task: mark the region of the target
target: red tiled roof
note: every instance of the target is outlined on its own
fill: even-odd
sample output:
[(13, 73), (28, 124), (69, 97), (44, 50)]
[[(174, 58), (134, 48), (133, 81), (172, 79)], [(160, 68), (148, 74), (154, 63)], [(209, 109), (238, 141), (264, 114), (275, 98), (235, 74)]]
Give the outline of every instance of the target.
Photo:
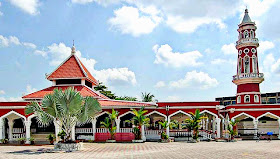
[(104, 100), (100, 99), (102, 100), (98, 100), (101, 105), (104, 106), (155, 106), (157, 105), (152, 103), (138, 102), (125, 101), (117, 100)]
[[(52, 93), (55, 88), (61, 89), (64, 90), (68, 88), (70, 86), (52, 86), (36, 92), (23, 96), (22, 98), (27, 99), (42, 99), (45, 95), (50, 94)], [(78, 86), (71, 86), (75, 89), (79, 92), (80, 92), (83, 97), (90, 96), (97, 98), (109, 99), (105, 96), (100, 93), (89, 88), (85, 86), (80, 85)]]
[(90, 80), (95, 85), (99, 84), (98, 83), (97, 81), (86, 68), (82, 63), (75, 55), (72, 55), (63, 63), (53, 72), (46, 78), (49, 80), (55, 79), (76, 78), (86, 78)]

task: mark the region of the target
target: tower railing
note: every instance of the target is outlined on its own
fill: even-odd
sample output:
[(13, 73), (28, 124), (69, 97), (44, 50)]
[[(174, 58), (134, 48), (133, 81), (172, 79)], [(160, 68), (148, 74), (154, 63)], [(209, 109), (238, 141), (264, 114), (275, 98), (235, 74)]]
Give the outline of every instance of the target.
[(250, 78), (263, 78), (264, 76), (264, 74), (262, 73), (243, 73), (239, 75), (235, 75), (233, 76), (233, 80), (243, 79)]
[(237, 41), (236, 40), (236, 45), (238, 45), (246, 43), (257, 43), (255, 44), (259, 43), (258, 38), (243, 38), (241, 39)]

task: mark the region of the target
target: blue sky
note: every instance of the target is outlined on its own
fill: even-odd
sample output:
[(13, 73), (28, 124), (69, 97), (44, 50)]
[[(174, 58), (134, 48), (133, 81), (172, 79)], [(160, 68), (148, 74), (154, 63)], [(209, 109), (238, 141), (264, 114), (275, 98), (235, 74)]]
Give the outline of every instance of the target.
[(95, 77), (106, 84), (113, 92), (120, 96), (124, 95), (140, 97), (142, 92), (151, 92), (160, 101), (212, 101), (216, 97), (234, 95), (237, 87), (231, 82), (232, 77), (236, 72), (236, 65), (237, 53), (234, 44), (237, 39), (237, 28), (247, 5), (252, 20), (256, 22), (258, 28), (257, 33), (260, 43), (258, 51), (260, 69), (265, 75), (265, 80), (260, 87), (262, 92), (280, 91), (279, 87), (280, 61), (279, 50), (280, 18), (274, 15), (279, 15), (280, 0), (235, 0), (219, 1), (205, 0), (200, 1), (182, 0), (164, 0), (160, 1), (156, 0), (68, 0), (62, 1), (22, 0), (2, 0), (0, 7), (0, 74), (0, 97), (0, 101), (19, 100), (22, 95), (48, 87), (52, 84), (45, 79), (45, 73), (50, 73), (66, 58), (70, 55), (70, 48), (74, 39), (78, 55)]

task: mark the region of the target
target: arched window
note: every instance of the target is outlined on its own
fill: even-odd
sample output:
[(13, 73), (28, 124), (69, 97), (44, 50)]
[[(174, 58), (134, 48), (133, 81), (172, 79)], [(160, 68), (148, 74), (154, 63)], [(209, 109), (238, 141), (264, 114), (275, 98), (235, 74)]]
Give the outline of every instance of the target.
[(254, 95), (254, 101), (255, 103), (259, 103), (259, 96), (258, 95)]
[(253, 73), (257, 73), (257, 58), (258, 57), (254, 56), (252, 58), (252, 65)]
[(243, 34), (244, 34), (244, 38), (249, 38), (249, 34), (247, 30), (245, 30)]
[(250, 101), (250, 95), (245, 95), (244, 98), (244, 103), (249, 103)]
[(244, 61), (244, 73), (250, 73), (250, 58), (247, 56), (245, 56)]
[(237, 99), (237, 103), (241, 103), (241, 96), (238, 96)]
[(252, 30), (251, 29), (250, 34), (251, 38), (254, 38), (254, 31)]
[(240, 57), (238, 61), (238, 74), (241, 74), (242, 72), (242, 58)]

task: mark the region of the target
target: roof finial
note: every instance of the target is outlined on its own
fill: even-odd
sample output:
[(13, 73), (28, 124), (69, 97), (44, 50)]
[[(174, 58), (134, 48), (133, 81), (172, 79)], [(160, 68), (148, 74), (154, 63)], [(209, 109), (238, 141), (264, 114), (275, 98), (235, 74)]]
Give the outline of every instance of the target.
[(75, 54), (76, 50), (75, 51), (74, 41), (73, 39), (73, 45), (71, 50), (71, 54)]

